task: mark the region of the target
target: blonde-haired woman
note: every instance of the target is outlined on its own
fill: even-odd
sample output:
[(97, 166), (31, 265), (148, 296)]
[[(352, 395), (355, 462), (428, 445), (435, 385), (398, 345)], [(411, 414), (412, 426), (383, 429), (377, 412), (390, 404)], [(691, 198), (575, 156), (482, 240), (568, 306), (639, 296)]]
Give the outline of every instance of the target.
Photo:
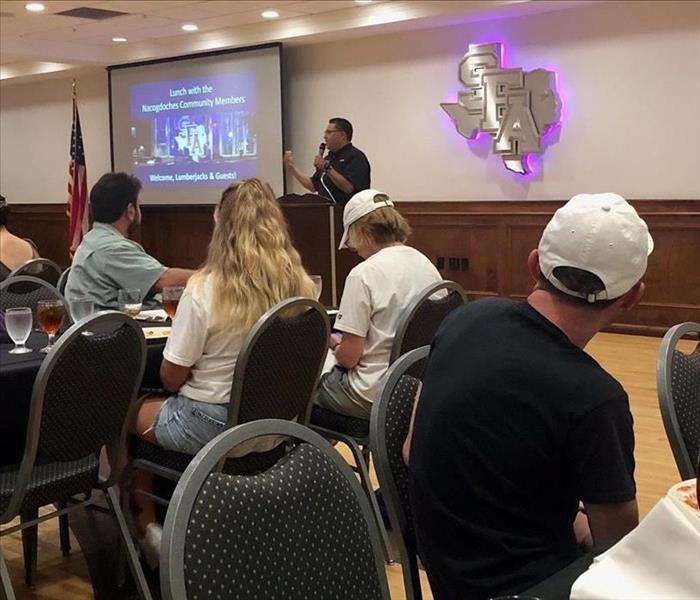
[[(147, 398), (141, 405), (136, 418), (135, 433), (150, 442), (171, 450), (194, 454), (225, 429), (234, 368), (244, 338), (256, 321), (270, 308), (284, 299), (297, 296), (315, 298), (315, 286), (303, 267), (298, 253), (292, 245), (285, 220), (270, 186), (256, 178), (230, 185), (224, 192), (214, 214), (215, 225), (205, 264), (190, 279), (181, 299), (164, 352), (160, 372), (162, 383), (174, 395)], [(161, 531), (155, 525), (154, 505), (141, 495), (137, 495), (140, 511), (136, 520), (142, 534), (146, 533), (145, 550), (150, 564), (154, 561)], [(148, 473), (139, 472), (139, 479), (134, 483), (142, 489), (151, 487)]]
[(334, 328), (343, 334), (331, 336), (332, 368), (322, 377), (315, 402), (322, 407), (348, 416), (369, 419), (372, 403), (376, 396), (381, 378), (387, 370), (392, 345), (397, 329), (399, 318), (416, 296), (428, 286), (442, 279), (434, 265), (418, 250), (404, 245), (412, 230), (387, 195), (371, 188), (354, 195), (343, 210), (344, 231), (339, 248), (348, 247), (358, 253), (364, 260), (350, 272), (346, 280)]

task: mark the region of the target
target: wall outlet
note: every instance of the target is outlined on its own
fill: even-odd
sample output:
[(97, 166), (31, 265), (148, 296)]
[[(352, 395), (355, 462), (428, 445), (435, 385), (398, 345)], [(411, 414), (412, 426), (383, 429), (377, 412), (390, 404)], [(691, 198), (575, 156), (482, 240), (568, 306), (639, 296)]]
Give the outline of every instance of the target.
[(460, 259), (456, 257), (450, 257), (448, 260), (448, 267), (450, 271), (458, 271), (460, 268)]
[(460, 259), (460, 270), (464, 272), (469, 270), (469, 260), (467, 257), (463, 257), (461, 258)]
[(439, 270), (443, 270), (445, 267), (445, 257), (437, 257), (436, 262), (436, 268)]

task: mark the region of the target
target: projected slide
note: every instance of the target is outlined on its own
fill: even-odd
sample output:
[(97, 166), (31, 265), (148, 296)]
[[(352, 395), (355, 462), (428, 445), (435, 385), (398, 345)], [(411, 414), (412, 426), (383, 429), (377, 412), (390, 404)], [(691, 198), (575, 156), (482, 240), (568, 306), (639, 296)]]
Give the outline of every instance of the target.
[(283, 194), (281, 95), (279, 46), (245, 49), (211, 55), (184, 57), (142, 64), (116, 66), (110, 69), (110, 79), (113, 157), (115, 170), (134, 173), (143, 183), (141, 201), (148, 203), (215, 203), (223, 189), (235, 181), (257, 177), (269, 182), (277, 194)]
[(134, 160), (133, 172), (146, 186), (213, 185), (220, 186), (223, 182), (257, 176), (258, 137), (255, 125), (255, 84), (253, 71), (231, 76), (210, 76), (184, 80), (147, 83), (133, 87), (131, 91), (131, 117), (132, 153)]

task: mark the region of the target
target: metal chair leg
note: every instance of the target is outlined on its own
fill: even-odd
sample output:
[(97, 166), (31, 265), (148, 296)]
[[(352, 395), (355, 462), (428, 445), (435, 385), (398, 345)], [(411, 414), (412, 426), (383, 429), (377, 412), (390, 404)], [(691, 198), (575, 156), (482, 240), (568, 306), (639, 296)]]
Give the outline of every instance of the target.
[(1, 551), (0, 552), (0, 591), (2, 594), (1, 598), (4, 600), (16, 600), (16, 599), (5, 561)]
[[(22, 539), (25, 574), (25, 585), (29, 587), (33, 587), (36, 577), (38, 545), (38, 525), (36, 524), (22, 529)], [(26, 511), (21, 514), (20, 519), (22, 523), (34, 520), (38, 518), (38, 509), (32, 509)]]
[[(63, 557), (69, 556), (71, 548), (70, 541), (69, 519), (68, 514), (64, 514), (58, 516), (59, 524), (59, 532), (61, 552)], [(58, 509), (61, 510), (67, 508), (67, 502), (58, 502)]]
[(153, 600), (130, 533), (128, 529), (126, 521), (120, 505), (120, 500), (116, 491), (116, 486), (112, 486), (105, 491), (108, 502), (118, 524), (121, 540), (125, 550), (129, 564), (139, 595), (142, 600)]

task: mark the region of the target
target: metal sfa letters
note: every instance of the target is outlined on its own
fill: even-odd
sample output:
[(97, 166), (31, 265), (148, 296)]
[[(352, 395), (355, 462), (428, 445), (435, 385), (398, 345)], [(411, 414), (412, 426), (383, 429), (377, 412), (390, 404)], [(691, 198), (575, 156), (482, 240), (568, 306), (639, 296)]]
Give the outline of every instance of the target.
[(555, 87), (555, 72), (542, 69), (525, 72), (520, 68), (503, 69), (502, 44), (497, 43), (483, 44), (470, 44), (467, 52), (459, 65), (459, 78), (468, 91), (458, 93), (458, 103), (441, 103), (442, 107), (453, 120), (459, 133), (469, 139), (474, 139), (481, 133), (488, 133), (493, 139), (493, 152), (501, 155), (506, 168), (522, 175), (530, 172), (526, 155), (542, 152), (542, 136), (560, 121), (561, 103)]

